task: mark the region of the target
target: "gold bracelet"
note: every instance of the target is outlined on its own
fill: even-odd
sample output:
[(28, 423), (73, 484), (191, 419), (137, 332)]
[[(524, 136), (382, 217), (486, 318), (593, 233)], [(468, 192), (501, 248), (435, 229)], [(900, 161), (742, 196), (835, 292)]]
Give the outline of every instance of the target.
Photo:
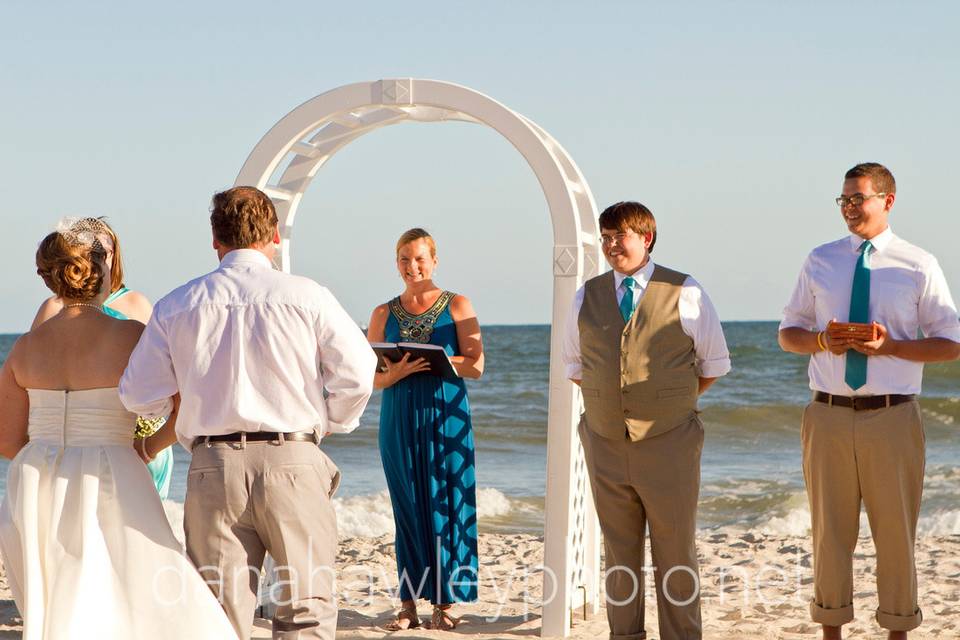
[(821, 339), (823, 335), (824, 331), (821, 331), (817, 333), (817, 343), (820, 351), (824, 351), (827, 348)]

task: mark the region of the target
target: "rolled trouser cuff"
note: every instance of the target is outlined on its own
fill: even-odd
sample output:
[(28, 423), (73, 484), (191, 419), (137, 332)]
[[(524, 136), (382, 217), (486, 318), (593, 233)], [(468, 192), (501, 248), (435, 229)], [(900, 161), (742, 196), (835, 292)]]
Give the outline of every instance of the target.
[(921, 609), (917, 608), (915, 612), (911, 615), (898, 615), (884, 612), (879, 609), (876, 610), (876, 620), (881, 627), (890, 631), (910, 631), (918, 627), (921, 623), (923, 618)]
[(815, 602), (810, 602), (810, 614), (813, 622), (828, 626), (838, 627), (850, 622), (854, 619), (854, 609), (852, 604), (843, 607), (835, 608), (826, 608), (819, 605)]

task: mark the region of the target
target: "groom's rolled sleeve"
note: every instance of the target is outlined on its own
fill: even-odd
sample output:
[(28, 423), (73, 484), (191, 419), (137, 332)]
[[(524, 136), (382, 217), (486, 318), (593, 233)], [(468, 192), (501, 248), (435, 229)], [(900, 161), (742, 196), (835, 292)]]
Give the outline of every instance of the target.
[(327, 393), (325, 401), (327, 420), (326, 431), (332, 433), (349, 433), (355, 429), (372, 393), (377, 358), (361, 330), (332, 295), (328, 295), (318, 319), (318, 333), (321, 371), (324, 387)]
[(179, 391), (166, 335), (155, 312), (144, 330), (138, 343), (132, 353), (119, 384), (119, 392), (121, 401), (128, 410), (142, 416), (150, 418), (170, 415), (174, 405), (172, 397)]

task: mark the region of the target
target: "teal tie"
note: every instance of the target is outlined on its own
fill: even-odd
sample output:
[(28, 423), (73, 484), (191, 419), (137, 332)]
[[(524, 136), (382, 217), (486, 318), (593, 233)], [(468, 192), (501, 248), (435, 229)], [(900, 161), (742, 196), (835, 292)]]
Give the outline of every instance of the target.
[(623, 285), (625, 288), (625, 292), (620, 302), (619, 306), (621, 314), (625, 323), (629, 323), (631, 317), (634, 309), (634, 297), (633, 286), (635, 282), (634, 278), (627, 276), (623, 281)]
[[(864, 241), (859, 248), (860, 254), (854, 272), (849, 315), (849, 322), (869, 322), (870, 274), (870, 260), (869, 255), (873, 245), (868, 241)], [(846, 359), (845, 382), (854, 390), (858, 389), (866, 383), (867, 377), (867, 356), (852, 349), (846, 352)]]

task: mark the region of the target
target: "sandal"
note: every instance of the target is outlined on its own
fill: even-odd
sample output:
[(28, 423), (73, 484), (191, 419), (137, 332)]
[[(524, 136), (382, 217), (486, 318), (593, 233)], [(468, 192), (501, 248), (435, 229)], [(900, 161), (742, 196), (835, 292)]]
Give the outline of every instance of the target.
[(402, 607), (396, 616), (395, 620), (388, 623), (384, 626), (384, 629), (392, 632), (413, 629), (420, 627), (421, 623), (419, 616), (415, 607), (410, 608), (406, 607)]
[(455, 629), (461, 619), (454, 617), (448, 613), (450, 605), (434, 605), (431, 620), (431, 628), (435, 630), (451, 630)]

